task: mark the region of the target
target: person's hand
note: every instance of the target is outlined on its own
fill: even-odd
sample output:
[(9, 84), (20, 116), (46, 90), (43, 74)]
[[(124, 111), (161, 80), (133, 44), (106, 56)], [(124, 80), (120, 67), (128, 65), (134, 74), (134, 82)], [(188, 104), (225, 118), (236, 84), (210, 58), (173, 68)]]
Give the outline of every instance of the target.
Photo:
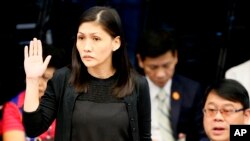
[(152, 141), (160, 141), (158, 139), (154, 138), (152, 138)]
[(160, 141), (160, 136), (158, 135), (153, 135), (151, 136), (152, 140), (153, 141)]
[(43, 75), (46, 69), (51, 58), (51, 56), (50, 55), (46, 57), (46, 58), (43, 62), (42, 45), (41, 41), (35, 38), (32, 38), (34, 39), (30, 41), (29, 47), (27, 46), (25, 46), (24, 51), (24, 67), (26, 75), (26, 78), (37, 78)]
[(179, 133), (178, 136), (178, 141), (186, 141), (186, 134), (182, 133)]

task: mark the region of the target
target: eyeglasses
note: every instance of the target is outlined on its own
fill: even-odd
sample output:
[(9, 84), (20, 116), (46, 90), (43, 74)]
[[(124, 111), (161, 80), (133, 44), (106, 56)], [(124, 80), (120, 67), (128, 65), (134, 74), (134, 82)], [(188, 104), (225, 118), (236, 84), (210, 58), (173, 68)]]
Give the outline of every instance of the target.
[(238, 109), (236, 109), (232, 106), (226, 106), (222, 107), (221, 109), (219, 109), (216, 107), (208, 107), (203, 109), (203, 112), (206, 116), (213, 117), (217, 115), (218, 111), (222, 114), (223, 117), (228, 117), (234, 114), (235, 113), (242, 111), (244, 111), (244, 108)]

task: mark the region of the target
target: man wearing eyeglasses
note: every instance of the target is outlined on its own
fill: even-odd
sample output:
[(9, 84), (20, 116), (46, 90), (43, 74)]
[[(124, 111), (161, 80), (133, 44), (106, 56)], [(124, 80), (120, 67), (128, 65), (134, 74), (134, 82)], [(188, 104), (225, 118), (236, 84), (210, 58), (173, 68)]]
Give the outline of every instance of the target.
[(203, 111), (204, 115), (203, 119), (203, 123), (205, 131), (211, 141), (230, 141), (230, 125), (240, 125), (248, 123), (250, 118), (249, 97), (247, 90), (241, 85), (238, 81), (230, 79), (223, 79), (218, 82), (213, 84), (209, 86), (205, 94), (203, 105)]

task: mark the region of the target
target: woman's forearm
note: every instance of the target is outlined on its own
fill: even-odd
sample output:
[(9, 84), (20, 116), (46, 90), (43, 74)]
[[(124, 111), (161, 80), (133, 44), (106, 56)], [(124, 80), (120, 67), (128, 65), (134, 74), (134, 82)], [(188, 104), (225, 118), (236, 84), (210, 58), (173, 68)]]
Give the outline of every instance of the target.
[(38, 109), (39, 103), (39, 78), (27, 78), (26, 81), (26, 91), (24, 103), (24, 111), (27, 112), (31, 112), (36, 111), (37, 107)]

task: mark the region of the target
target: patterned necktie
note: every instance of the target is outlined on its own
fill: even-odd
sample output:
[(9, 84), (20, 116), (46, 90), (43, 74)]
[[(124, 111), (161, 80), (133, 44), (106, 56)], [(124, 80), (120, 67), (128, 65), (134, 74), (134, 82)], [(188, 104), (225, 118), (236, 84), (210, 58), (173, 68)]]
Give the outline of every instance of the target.
[(163, 90), (162, 90), (158, 93), (157, 97), (158, 101), (158, 105), (156, 113), (157, 113), (157, 119), (158, 121), (161, 138), (161, 141), (172, 141), (176, 140), (174, 139), (171, 126), (169, 113), (170, 109), (170, 96)]

